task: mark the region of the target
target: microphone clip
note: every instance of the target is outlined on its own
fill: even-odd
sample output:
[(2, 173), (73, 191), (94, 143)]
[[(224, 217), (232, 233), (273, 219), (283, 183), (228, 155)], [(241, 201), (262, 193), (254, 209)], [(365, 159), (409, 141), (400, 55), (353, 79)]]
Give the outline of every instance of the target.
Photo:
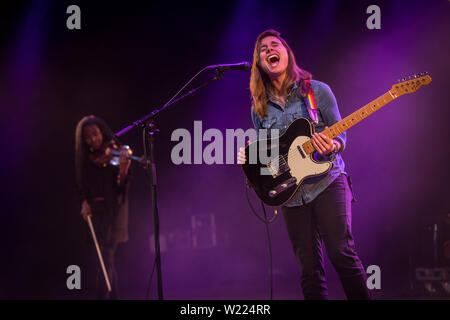
[(218, 68), (215, 68), (216, 72), (216, 74), (214, 78), (212, 79), (215, 81), (217, 81), (221, 79), (224, 75), (227, 70), (222, 69)]

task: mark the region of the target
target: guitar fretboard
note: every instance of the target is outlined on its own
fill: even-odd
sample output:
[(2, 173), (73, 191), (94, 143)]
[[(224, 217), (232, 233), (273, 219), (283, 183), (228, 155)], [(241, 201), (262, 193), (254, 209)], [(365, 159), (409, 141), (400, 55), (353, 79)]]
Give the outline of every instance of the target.
[[(343, 119), (322, 132), (324, 134), (329, 138), (332, 139), (339, 135), (353, 126), (375, 112), (388, 103), (395, 99), (396, 97), (390, 90), (388, 92), (379, 97)], [(308, 154), (312, 154), (315, 150), (313, 145), (311, 139), (303, 144), (303, 148)]]

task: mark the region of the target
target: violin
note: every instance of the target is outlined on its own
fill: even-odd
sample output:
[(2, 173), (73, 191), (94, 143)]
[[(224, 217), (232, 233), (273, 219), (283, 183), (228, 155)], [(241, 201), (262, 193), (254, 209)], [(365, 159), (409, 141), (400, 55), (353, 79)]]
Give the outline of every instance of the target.
[(100, 167), (106, 167), (107, 165), (118, 166), (120, 165), (120, 159), (121, 151), (125, 149), (128, 158), (140, 162), (144, 161), (142, 157), (133, 156), (133, 152), (128, 145), (119, 145), (114, 139), (103, 144), (101, 148), (90, 153), (89, 157), (92, 162), (96, 165)]

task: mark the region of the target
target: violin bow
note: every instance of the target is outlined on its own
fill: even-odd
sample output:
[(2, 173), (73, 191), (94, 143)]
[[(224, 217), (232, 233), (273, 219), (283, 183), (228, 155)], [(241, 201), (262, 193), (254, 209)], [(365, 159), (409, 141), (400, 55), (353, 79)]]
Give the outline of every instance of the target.
[(108, 292), (111, 292), (112, 291), (110, 282), (105, 266), (102, 255), (97, 239), (94, 228), (92, 222), (90, 214), (88, 217), (88, 222), (95, 245), (99, 259), (101, 266), (105, 279), (108, 290)]

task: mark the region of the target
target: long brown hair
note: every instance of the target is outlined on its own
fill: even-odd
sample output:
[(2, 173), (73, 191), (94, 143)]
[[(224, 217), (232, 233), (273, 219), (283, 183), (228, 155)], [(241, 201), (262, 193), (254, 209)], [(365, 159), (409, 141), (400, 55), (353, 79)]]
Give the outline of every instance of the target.
[(273, 36), (278, 38), (286, 49), (289, 57), (288, 65), (286, 71), (286, 76), (282, 84), (281, 89), (282, 95), (286, 96), (288, 90), (295, 82), (299, 82), (299, 86), (300, 94), (304, 97), (306, 96), (309, 90), (308, 84), (305, 80), (311, 79), (312, 75), (308, 72), (300, 68), (296, 63), (293, 52), (285, 40), (280, 36), (280, 32), (270, 29), (263, 32), (257, 37), (253, 54), (253, 61), (250, 80), (250, 88), (255, 112), (261, 119), (267, 114), (267, 107), (268, 91), (274, 88), (268, 76), (259, 65), (260, 59), (260, 44), (263, 38), (270, 36)]
[(76, 127), (75, 134), (75, 158), (76, 180), (78, 187), (81, 188), (83, 181), (83, 175), (86, 165), (89, 160), (88, 156), (89, 154), (89, 148), (84, 139), (84, 128), (90, 125), (96, 125), (99, 129), (103, 137), (103, 142), (114, 140), (118, 141), (114, 136), (113, 132), (103, 119), (100, 118), (93, 115), (82, 117), (82, 119), (78, 123)]

